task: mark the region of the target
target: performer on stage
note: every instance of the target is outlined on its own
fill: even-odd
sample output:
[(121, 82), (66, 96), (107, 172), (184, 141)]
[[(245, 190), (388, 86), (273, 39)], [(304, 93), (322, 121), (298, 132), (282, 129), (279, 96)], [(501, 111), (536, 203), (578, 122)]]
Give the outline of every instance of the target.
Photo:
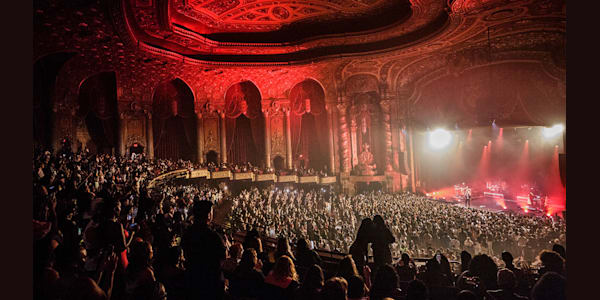
[(529, 197), (529, 201), (528, 205), (532, 207), (534, 206), (535, 195), (534, 192), (533, 188), (530, 188)]
[(466, 207), (470, 207), (471, 197), (471, 189), (468, 187), (467, 186), (464, 193), (465, 201), (465, 205)]

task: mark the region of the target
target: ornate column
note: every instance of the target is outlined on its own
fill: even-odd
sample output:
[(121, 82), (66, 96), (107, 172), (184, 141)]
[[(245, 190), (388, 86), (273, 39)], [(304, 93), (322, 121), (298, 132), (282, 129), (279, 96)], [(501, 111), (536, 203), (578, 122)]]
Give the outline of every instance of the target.
[(51, 138), (50, 145), (52, 148), (54, 152), (58, 151), (59, 143), (59, 138), (58, 113), (58, 108), (56, 104), (52, 107), (50, 118), (51, 129), (50, 130)]
[(349, 135), (348, 124), (347, 125), (346, 112), (348, 105), (345, 103), (337, 103), (339, 126), (340, 134), (341, 164), (341, 172), (349, 172), (351, 168), (350, 155)]
[(224, 111), (220, 111), (222, 112), (219, 112), (220, 122), (220, 127), (221, 133), (220, 131), (221, 150), (221, 162), (226, 164), (227, 160), (227, 155), (226, 134), (226, 122), (225, 115)]
[(384, 137), (385, 153), (386, 151), (385, 160), (386, 165), (385, 170), (389, 172), (393, 171), (392, 163), (393, 159), (392, 146), (392, 142), (391, 119), (391, 100), (381, 100), (380, 105), (382, 110), (383, 118)]
[(292, 169), (293, 165), (292, 151), (291, 134), (290, 111), (291, 110), (287, 109), (284, 111), (285, 115), (285, 128), (286, 150), (286, 165), (288, 169)]
[(263, 110), (265, 124), (264, 128), (265, 128), (264, 134), (265, 136), (265, 141), (264, 147), (265, 145), (265, 151), (264, 155), (266, 167), (269, 168), (271, 167), (271, 125), (269, 113), (269, 112), (268, 108), (267, 110)]
[(353, 109), (351, 109), (352, 113), (351, 114), (351, 142), (352, 164), (352, 168), (356, 167), (358, 164), (358, 156), (357, 135), (357, 131), (356, 114), (355, 114)]
[(147, 154), (150, 159), (154, 158), (154, 153), (153, 132), (153, 125), (152, 114), (151, 112), (147, 112), (146, 117), (146, 129), (147, 149)]
[(126, 155), (126, 147), (127, 129), (126, 118), (126, 114), (122, 112), (122, 113), (119, 114), (119, 119), (118, 123), (119, 129), (118, 143), (118, 147), (119, 151), (118, 152), (119, 156), (123, 156)]
[(410, 166), (411, 186), (411, 190), (413, 193), (416, 192), (416, 183), (415, 164), (414, 145), (413, 138), (414, 140), (414, 135), (413, 131), (412, 126), (409, 126), (408, 130), (409, 140), (410, 161)]
[(332, 110), (336, 108), (330, 104), (326, 105), (328, 129), (328, 143), (329, 165), (328, 167), (331, 173), (331, 174), (335, 174), (335, 161), (334, 157), (335, 153), (334, 148), (334, 144), (333, 121), (333, 114)]
[(201, 164), (204, 163), (204, 129), (203, 124), (202, 113), (197, 111), (196, 115), (197, 119), (196, 120), (196, 124), (197, 152), (197, 162)]

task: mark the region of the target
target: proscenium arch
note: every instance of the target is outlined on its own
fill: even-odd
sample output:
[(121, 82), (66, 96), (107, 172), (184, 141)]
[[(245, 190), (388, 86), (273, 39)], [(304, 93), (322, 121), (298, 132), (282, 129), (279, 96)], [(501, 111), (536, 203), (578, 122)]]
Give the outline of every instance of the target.
[[(532, 60), (526, 60), (510, 59), (472, 66), (464, 69), (460, 78), (449, 74), (422, 79), (417, 86), (419, 90), (416, 109), (420, 111), (433, 111), (423, 106), (435, 106), (445, 102), (452, 101), (454, 116), (453, 122), (459, 121), (458, 125), (462, 127), (477, 126), (471, 122), (461, 124), (460, 120), (472, 115), (485, 112), (492, 113), (489, 117), (483, 116), (478, 116), (473, 120), (486, 123), (494, 118), (498, 124), (521, 126), (532, 126), (537, 125), (550, 126), (558, 122), (564, 122), (564, 111), (566, 103), (565, 87), (564, 83), (546, 72), (543, 62)], [(443, 97), (433, 90), (442, 85), (453, 85), (454, 89), (446, 88)], [(511, 86), (511, 89), (493, 88), (498, 84)], [(469, 86), (482, 88), (472, 91), (467, 91)], [(487, 88), (486, 84), (490, 84), (492, 88)], [(479, 89), (484, 92), (480, 96)], [(466, 93), (462, 97), (459, 93)], [(453, 114), (445, 114), (449, 117)]]
[(178, 77), (174, 77), (169, 80), (163, 81), (156, 86), (152, 98), (153, 126), (154, 153), (157, 158), (183, 159), (192, 161), (196, 160), (198, 143), (197, 141), (196, 124), (195, 102), (193, 90), (187, 83)]
[(74, 51), (72, 52), (57, 52), (41, 56), (34, 61), (33, 68), (33, 123), (33, 139), (36, 144), (43, 147), (50, 147), (52, 144), (52, 114), (54, 95), (58, 75), (60, 70), (65, 64), (69, 60), (78, 53)]

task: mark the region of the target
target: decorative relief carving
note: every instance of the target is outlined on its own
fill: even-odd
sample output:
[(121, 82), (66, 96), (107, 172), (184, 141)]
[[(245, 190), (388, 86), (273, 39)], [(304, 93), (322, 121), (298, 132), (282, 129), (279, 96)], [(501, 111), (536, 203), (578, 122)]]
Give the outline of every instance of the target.
[(272, 156), (279, 155), (285, 158), (286, 153), (285, 140), (285, 136), (284, 117), (282, 115), (271, 118), (271, 131), (272, 139), (271, 148)]
[(208, 117), (204, 119), (204, 143), (205, 151), (207, 152), (212, 150), (218, 152), (220, 148), (219, 145), (219, 119), (214, 117)]

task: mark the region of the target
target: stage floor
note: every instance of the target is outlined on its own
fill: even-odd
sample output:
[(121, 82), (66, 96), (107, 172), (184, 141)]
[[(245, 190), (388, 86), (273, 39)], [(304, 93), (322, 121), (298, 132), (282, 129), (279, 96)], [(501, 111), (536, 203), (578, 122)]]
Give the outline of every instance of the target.
[[(478, 196), (471, 199), (470, 207), (473, 208), (496, 212), (508, 212), (520, 214), (526, 214), (543, 215), (549, 212), (553, 215), (557, 213), (560, 214), (566, 209), (563, 207), (550, 204), (548, 206), (548, 212), (542, 210), (528, 205), (527, 201), (497, 198), (486, 196)], [(445, 202), (450, 204), (464, 207), (465, 205), (464, 199), (452, 197), (450, 198), (432, 198), (433, 200)]]

